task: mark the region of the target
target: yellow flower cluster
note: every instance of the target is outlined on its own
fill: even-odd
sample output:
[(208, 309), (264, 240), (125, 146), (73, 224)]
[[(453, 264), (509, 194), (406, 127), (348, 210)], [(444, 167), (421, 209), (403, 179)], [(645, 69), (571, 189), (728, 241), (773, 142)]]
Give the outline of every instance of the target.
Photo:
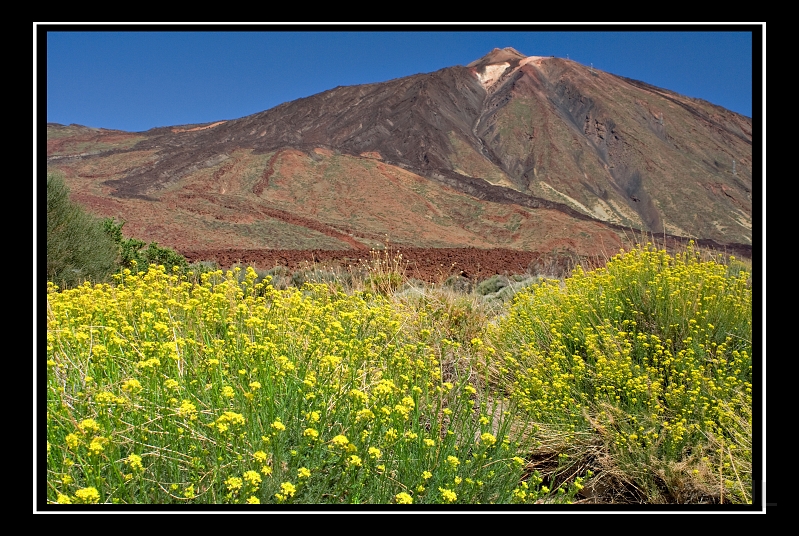
[(497, 441), (495, 436), (490, 433), (486, 432), (481, 434), (480, 439), (482, 443), (488, 446), (493, 446), (496, 442)]
[(451, 490), (443, 488), (439, 488), (443, 500), (447, 503), (452, 503), (457, 501), (457, 497), (456, 493)]
[(396, 503), (399, 504), (412, 504), (413, 502), (413, 498), (408, 493), (404, 492), (399, 492), (401, 493), (396, 494), (395, 499)]
[(257, 472), (253, 470), (248, 470), (243, 474), (243, 478), (246, 483), (251, 487), (255, 489), (261, 484), (262, 480), (261, 475)]
[[(64, 292), (48, 285), (47, 329), (48, 461), (59, 460), (47, 477), (52, 484), (48, 500), (90, 500), (73, 490), (103, 481), (108, 488), (97, 490), (104, 497), (120, 498), (137, 475), (204, 474), (213, 467), (238, 467), (237, 473), (218, 484), (241, 503), (271, 474), (286, 475), (284, 464), (297, 469), (297, 478), (304, 480), (317, 470), (305, 456), (339, 456), (340, 467), (362, 478), (393, 478), (404, 454), (416, 450), (435, 468), (439, 449), (444, 453), (444, 429), (426, 430), (416, 421), (440, 414), (449, 422), (460, 394), (453, 383), (441, 384), (442, 367), (436, 349), (406, 337), (404, 313), (382, 296), (362, 294), (345, 295), (324, 284), (277, 290), (266, 281), (257, 284), (258, 274), (253, 269), (210, 272), (188, 278), (153, 265), (149, 270), (119, 274), (114, 285), (85, 285)], [(77, 463), (72, 470), (75, 480), (67, 490), (60, 480), (71, 460), (88, 459), (87, 453), (101, 460), (118, 460), (126, 475), (111, 473), (104, 462), (102, 475), (88, 474), (88, 464)], [(198, 489), (196, 482), (160, 482), (160, 500), (171, 501), (191, 485), (190, 500), (224, 496)], [(271, 500), (287, 501), (299, 492), (287, 481)], [(405, 497), (393, 489), (387, 499), (402, 503)], [(448, 352), (458, 350), (459, 342), (447, 341)], [(477, 391), (470, 385), (464, 393), (473, 398)], [(442, 409), (441, 396), (452, 397)], [(243, 459), (256, 464), (250, 472)], [(427, 339), (436, 339), (428, 328)]]
[(346, 449), (349, 443), (349, 441), (346, 436), (342, 435), (337, 435), (331, 439), (331, 448)]
[(212, 425), (221, 433), (227, 432), (232, 426), (237, 427), (242, 427), (245, 423), (243, 415), (230, 411), (225, 411)]
[(234, 493), (239, 491), (243, 486), (243, 480), (238, 477), (229, 477), (225, 482), (225, 486), (226, 484), (228, 490)]
[(98, 490), (94, 487), (88, 487), (86, 488), (82, 488), (75, 491), (75, 497), (77, 502), (85, 504), (98, 503), (100, 499), (100, 495)]
[(288, 482), (283, 482), (280, 486), (281, 492), (274, 495), (279, 502), (283, 502), (292, 497), (296, 494), (297, 489), (292, 483)]

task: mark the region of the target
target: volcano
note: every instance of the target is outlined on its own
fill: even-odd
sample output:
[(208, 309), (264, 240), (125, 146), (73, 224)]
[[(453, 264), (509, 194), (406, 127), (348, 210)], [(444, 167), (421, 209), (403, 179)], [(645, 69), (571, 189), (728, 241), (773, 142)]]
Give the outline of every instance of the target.
[(47, 170), (62, 173), (75, 200), (96, 214), (125, 221), (125, 234), (173, 248), (192, 258), (257, 258), (257, 252), (293, 251), (336, 252), (344, 256), (390, 243), (400, 248), (472, 248), (544, 253), (569, 252), (579, 256), (613, 254), (637, 234), (703, 243), (751, 257), (753, 168), (752, 119), (707, 102), (560, 58), (523, 55), (511, 47), (494, 50), (472, 63), (378, 83), (336, 88), (237, 119), (130, 132), (51, 123), (47, 125)]

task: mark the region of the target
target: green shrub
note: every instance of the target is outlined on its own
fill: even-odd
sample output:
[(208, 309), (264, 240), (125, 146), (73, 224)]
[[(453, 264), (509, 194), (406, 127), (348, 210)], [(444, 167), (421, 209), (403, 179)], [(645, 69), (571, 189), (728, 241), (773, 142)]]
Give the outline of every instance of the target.
[(47, 279), (64, 287), (71, 287), (87, 280), (98, 282), (106, 281), (109, 275), (114, 272), (117, 266), (119, 251), (113, 238), (106, 233), (101, 220), (89, 214), (69, 199), (69, 191), (62, 176), (48, 172), (47, 179)]
[(163, 265), (168, 268), (178, 267), (183, 270), (188, 267), (188, 263), (184, 257), (170, 248), (160, 247), (156, 242), (152, 242), (140, 253), (147, 264)]
[(476, 292), (481, 295), (485, 296), (486, 295), (495, 293), (508, 286), (508, 278), (501, 275), (495, 275), (481, 282), (476, 287)]
[(266, 271), (263, 278), (261, 280), (263, 281), (266, 277), (270, 277), (270, 283), (275, 289), (284, 290), (290, 286), (292, 286), (292, 272), (285, 266), (278, 265)]
[(498, 312), (506, 310), (506, 305), (511, 302), (516, 294), (526, 288), (534, 285), (541, 280), (538, 276), (523, 278), (514, 275), (508, 282), (507, 286), (502, 287), (494, 293), (489, 293), (482, 296), (483, 301), (494, 309), (498, 309)]
[(473, 285), (471, 281), (467, 278), (460, 275), (451, 275), (444, 281), (443, 286), (456, 292), (469, 294), (473, 289)]
[(148, 245), (144, 241), (134, 238), (124, 238), (122, 232), (123, 222), (117, 223), (113, 218), (106, 218), (102, 223), (105, 233), (113, 239), (119, 250), (120, 259), (119, 264), (122, 269), (127, 268), (136, 271), (147, 268), (150, 264), (163, 265), (167, 268), (171, 269), (176, 266), (185, 272), (189, 267), (189, 263), (182, 255), (169, 248), (159, 246), (157, 242), (152, 242)]

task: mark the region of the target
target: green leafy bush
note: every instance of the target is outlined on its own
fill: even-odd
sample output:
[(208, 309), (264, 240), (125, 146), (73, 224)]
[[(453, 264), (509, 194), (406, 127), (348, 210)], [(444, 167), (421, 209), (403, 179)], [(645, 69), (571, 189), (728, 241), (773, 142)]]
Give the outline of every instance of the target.
[(184, 257), (172, 249), (159, 246), (157, 242), (152, 242), (148, 245), (144, 241), (134, 238), (124, 238), (122, 232), (123, 222), (117, 223), (113, 218), (108, 218), (103, 221), (103, 227), (107, 235), (111, 237), (117, 245), (120, 255), (119, 265), (122, 269), (126, 268), (135, 270), (146, 269), (150, 264), (161, 265), (171, 269), (175, 266), (184, 271), (188, 269), (189, 263)]
[(106, 281), (108, 277), (117, 268), (118, 248), (113, 238), (106, 233), (101, 220), (89, 214), (69, 199), (69, 191), (62, 176), (48, 172), (47, 179), (47, 275), (48, 280), (65, 287), (71, 287), (87, 280), (98, 282)]
[(484, 296), (486, 295), (495, 293), (508, 286), (508, 278), (501, 275), (494, 275), (488, 279), (481, 281), (475, 289), (477, 293)]

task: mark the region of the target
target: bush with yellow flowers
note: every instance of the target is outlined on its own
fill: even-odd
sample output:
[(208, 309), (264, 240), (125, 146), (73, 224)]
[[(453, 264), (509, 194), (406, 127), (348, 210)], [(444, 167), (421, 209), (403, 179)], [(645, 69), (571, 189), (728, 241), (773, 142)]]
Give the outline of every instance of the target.
[(536, 423), (540, 443), (571, 454), (572, 459), (592, 459), (601, 472), (640, 492), (648, 502), (692, 502), (702, 500), (725, 502), (749, 502), (752, 498), (752, 294), (750, 273), (737, 264), (733, 270), (718, 257), (708, 258), (691, 244), (675, 256), (648, 244), (615, 256), (602, 268), (587, 272), (578, 267), (566, 281), (547, 280), (518, 294), (507, 316), (489, 331), (498, 358), (491, 365), (495, 382)]

